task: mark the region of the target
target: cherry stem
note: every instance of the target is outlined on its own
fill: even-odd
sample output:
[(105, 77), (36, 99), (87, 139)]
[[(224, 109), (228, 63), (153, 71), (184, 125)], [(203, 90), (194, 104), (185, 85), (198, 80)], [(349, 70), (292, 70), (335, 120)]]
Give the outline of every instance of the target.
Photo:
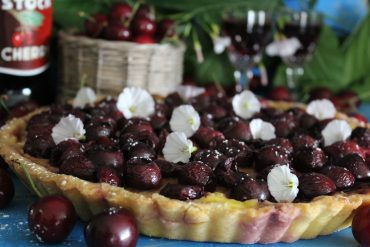
[(39, 189), (36, 186), (32, 178), (29, 173), (28, 169), (26, 168), (25, 164), (21, 163), (23, 162), (15, 161), (16, 163), (20, 165), (24, 172), (30, 185), (31, 185), (32, 190), (36, 193), (37, 196), (41, 198), (43, 196)]
[(12, 114), (5, 102), (5, 99), (8, 97), (5, 95), (1, 95), (0, 98), (0, 106), (6, 111), (8, 115), (12, 115)]

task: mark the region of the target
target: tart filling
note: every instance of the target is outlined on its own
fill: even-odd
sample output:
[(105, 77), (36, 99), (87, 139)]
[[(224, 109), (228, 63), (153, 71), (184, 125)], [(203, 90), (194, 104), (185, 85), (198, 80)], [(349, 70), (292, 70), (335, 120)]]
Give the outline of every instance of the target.
[[(370, 130), (347, 118), (353, 129), (349, 137), (326, 146), (323, 131), (334, 119), (319, 120), (299, 105), (252, 102), (253, 107), (245, 106), (251, 116), (247, 119), (243, 118), (240, 105), (233, 107), (235, 101), (223, 94), (206, 92), (185, 101), (176, 93), (170, 95), (163, 101), (156, 101), (154, 113), (148, 115), (149, 110), (136, 109), (136, 112), (145, 112), (145, 117), (125, 117), (114, 99), (107, 99), (78, 108), (67, 105), (57, 105), (23, 120), (27, 124), (25, 136), (5, 128), (3, 138), (18, 136), (18, 140), (7, 140), (19, 144), (25, 154), (13, 146), (0, 145), (0, 152), (22, 178), (27, 174), (14, 163), (15, 157), (30, 165), (28, 172), (36, 176), (35, 181), (40, 187), (53, 186), (32, 169), (36, 167), (32, 161), (46, 168), (41, 170), (56, 180), (73, 179), (73, 184), (80, 179), (94, 183), (83, 182), (85, 188), (76, 188), (83, 197), (95, 190), (91, 205), (103, 198), (106, 204), (125, 207), (133, 211), (137, 217), (141, 231), (148, 235), (190, 240), (251, 243), (258, 242), (265, 243), (281, 241), (293, 241), (299, 238), (311, 238), (347, 226), (352, 213), (367, 197), (367, 192), (360, 196), (370, 177), (368, 151), (370, 144)], [(183, 105), (191, 105), (201, 121), (197, 129), (193, 121), (184, 130), (193, 130), (194, 134), (175, 131), (171, 126), (172, 111)], [(57, 125), (71, 115), (83, 122), (83, 136), (73, 134), (57, 144), (52, 135)], [(177, 144), (187, 156), (181, 160), (170, 159), (166, 152), (173, 154)], [(288, 176), (287, 183), (268, 179), (279, 170)], [(170, 136), (176, 134), (184, 139), (178, 138), (171, 145)], [(17, 120), (12, 123), (22, 130), (22, 120)], [(230, 226), (229, 233), (222, 226), (223, 222)], [(244, 96), (237, 100), (248, 104)], [(254, 127), (256, 120), (261, 120), (258, 127)], [(57, 188), (64, 192), (62, 182)], [(5, 153), (14, 152), (12, 158)], [(266, 125), (265, 134), (261, 122)], [(80, 211), (83, 218), (89, 217)], [(257, 104), (262, 105), (257, 112)], [(166, 151), (166, 145), (172, 150)], [(338, 118), (344, 117), (337, 113)]]

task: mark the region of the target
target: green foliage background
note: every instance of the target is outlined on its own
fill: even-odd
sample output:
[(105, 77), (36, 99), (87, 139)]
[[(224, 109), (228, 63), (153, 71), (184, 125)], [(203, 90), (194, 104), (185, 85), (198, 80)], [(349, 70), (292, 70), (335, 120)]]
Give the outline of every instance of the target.
[[(280, 0), (186, 0), (182, 1), (164, 0), (148, 0), (144, 2), (156, 6), (157, 18), (170, 17), (177, 21), (179, 35), (186, 43), (188, 48), (185, 59), (185, 74), (191, 76), (199, 83), (204, 84), (214, 82), (225, 84), (233, 83), (232, 68), (225, 54), (217, 55), (213, 53), (212, 37), (221, 23), (223, 11), (227, 10), (230, 6), (238, 8), (247, 7), (252, 8), (276, 10), (284, 7)], [(363, 100), (370, 100), (370, 14), (368, 14), (353, 32), (342, 42), (328, 26), (324, 28), (312, 59), (305, 67), (305, 73), (300, 82), (304, 86), (304, 90), (308, 90), (313, 87), (325, 85), (336, 91), (350, 87), (358, 92)], [(83, 11), (89, 14), (100, 11), (107, 12), (114, 0), (86, 0), (82, 1), (70, 0), (55, 0), (54, 18), (57, 28), (82, 28), (84, 19), (78, 16), (78, 12)], [(281, 63), (277, 69), (273, 81), (274, 85), (286, 84), (285, 71), (285, 65)], [(201, 44), (201, 49), (206, 59), (201, 63), (198, 62), (194, 51), (198, 44)], [(134, 0), (130, 0), (129, 3), (134, 3)]]

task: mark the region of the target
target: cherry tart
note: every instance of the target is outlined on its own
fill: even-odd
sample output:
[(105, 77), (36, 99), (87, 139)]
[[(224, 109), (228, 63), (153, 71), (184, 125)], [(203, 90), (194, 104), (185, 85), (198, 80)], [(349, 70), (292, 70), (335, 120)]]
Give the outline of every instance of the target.
[[(120, 207), (132, 212), (136, 219), (140, 233), (151, 236), (198, 241), (257, 243), (291, 242), (301, 239), (309, 239), (328, 234), (349, 226), (354, 212), (363, 202), (369, 201), (370, 161), (370, 129), (363, 123), (335, 111), (330, 115), (331, 108), (325, 108), (326, 102), (312, 102), (307, 106), (296, 103), (263, 101), (247, 91), (229, 98), (221, 92), (205, 91), (194, 93), (193, 87), (193, 95), (186, 97), (178, 91), (158, 101), (139, 91), (132, 91), (115, 99), (107, 98), (89, 104), (75, 105), (56, 105), (40, 109), (24, 117), (11, 120), (0, 130), (0, 154), (14, 172), (34, 191), (40, 194), (62, 194), (72, 201), (79, 216), (86, 220), (110, 207)], [(138, 100), (131, 100), (139, 94)]]

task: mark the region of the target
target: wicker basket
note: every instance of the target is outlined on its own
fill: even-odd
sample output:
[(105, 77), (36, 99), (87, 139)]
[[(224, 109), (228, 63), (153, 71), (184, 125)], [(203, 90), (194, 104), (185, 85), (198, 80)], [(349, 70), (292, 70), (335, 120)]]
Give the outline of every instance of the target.
[(167, 44), (157, 44), (143, 45), (131, 42), (113, 41), (109, 41), (78, 36), (63, 32), (59, 33), (61, 80), (61, 87), (60, 94), (62, 98), (66, 98), (74, 96), (79, 87), (82, 80), (86, 80), (86, 85), (95, 89), (98, 94), (105, 95), (118, 95), (125, 86), (135, 86), (144, 88), (153, 94), (164, 96), (173, 91), (182, 82), (183, 62), (183, 58), (185, 46), (181, 44), (175, 47)]

